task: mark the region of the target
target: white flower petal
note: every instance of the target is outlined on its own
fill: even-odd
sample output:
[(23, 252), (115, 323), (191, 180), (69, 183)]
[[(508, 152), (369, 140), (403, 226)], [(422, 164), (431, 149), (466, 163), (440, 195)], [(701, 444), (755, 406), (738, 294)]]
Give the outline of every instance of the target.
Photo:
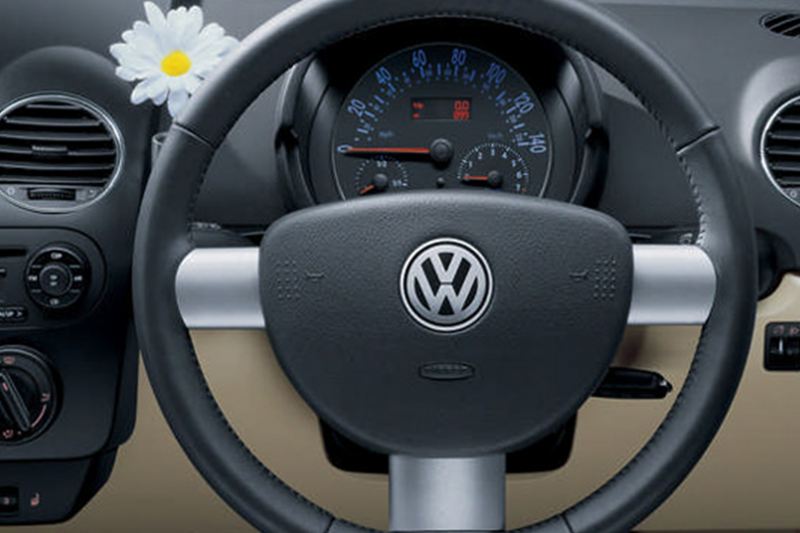
[(186, 90), (185, 78), (185, 74), (184, 76), (174, 77), (166, 77), (170, 92), (171, 91), (177, 91)]
[(222, 38), (225, 34), (225, 30), (217, 23), (211, 23), (201, 30), (198, 36), (199, 40), (205, 42)]
[(185, 77), (185, 81), (184, 85), (189, 94), (194, 94), (200, 87), (202, 83), (202, 79), (197, 75), (193, 74), (189, 74)]
[(161, 75), (151, 78), (152, 82), (147, 88), (147, 94), (148, 98), (154, 100), (158, 98), (161, 94), (169, 91), (170, 87), (165, 76)]
[(189, 100), (189, 93), (183, 89), (178, 91), (174, 91), (169, 94), (168, 107), (170, 114), (175, 119), (185, 107)]
[(120, 56), (122, 55), (123, 51), (127, 46), (125, 43), (115, 43), (109, 47), (109, 51), (112, 56), (120, 62)]
[(129, 45), (154, 62), (159, 63), (163, 59), (164, 51), (162, 47), (161, 39), (157, 35), (150, 26), (144, 23), (138, 23), (134, 27), (134, 34), (129, 42)]
[(119, 43), (111, 46), (110, 50), (111, 54), (115, 57), (121, 66), (134, 70), (145, 70), (153, 67), (156, 63), (151, 59), (142, 55), (138, 50), (127, 44)]
[(232, 37), (223, 37), (223, 38), (205, 42), (190, 52), (190, 56), (197, 62), (202, 62), (208, 60), (219, 58), (229, 53), (239, 45), (239, 41)]
[(127, 30), (122, 34), (122, 38), (125, 43), (130, 43), (134, 36), (135, 36), (135, 32), (132, 30)]
[(196, 40), (202, 28), (203, 20), (203, 12), (199, 7), (195, 6), (188, 10), (183, 9), (179, 12), (176, 11), (173, 17), (167, 20), (173, 25), (172, 31), (178, 48), (182, 50), (187, 50), (191, 48)]
[(152, 99), (153, 103), (157, 106), (162, 106), (167, 100), (170, 93), (169, 90), (164, 90), (153, 98)]
[(131, 82), (139, 79), (137, 72), (133, 70), (122, 66), (118, 66), (115, 72), (117, 76), (126, 81)]
[(147, 93), (147, 89), (151, 83), (151, 79), (147, 79), (137, 84), (133, 91), (131, 95), (131, 103), (135, 105), (139, 105), (145, 102), (148, 98)]
[(168, 93), (168, 86), (163, 76), (152, 76), (139, 83), (134, 89), (131, 96), (131, 101), (134, 105), (138, 105), (149, 99), (154, 101), (158, 105), (163, 104), (167, 97)]
[(152, 27), (159, 35), (166, 31), (166, 19), (160, 8), (152, 2), (144, 2), (144, 7), (148, 21)]
[(189, 35), (186, 37), (193, 37), (198, 34), (202, 30), (204, 21), (204, 17), (203, 10), (198, 6), (193, 6), (189, 9), (188, 14), (189, 22), (188, 27)]
[(187, 12), (186, 7), (181, 6), (181, 7), (169, 11), (166, 16), (167, 30), (177, 38), (179, 34), (181, 34), (187, 21), (186, 12)]

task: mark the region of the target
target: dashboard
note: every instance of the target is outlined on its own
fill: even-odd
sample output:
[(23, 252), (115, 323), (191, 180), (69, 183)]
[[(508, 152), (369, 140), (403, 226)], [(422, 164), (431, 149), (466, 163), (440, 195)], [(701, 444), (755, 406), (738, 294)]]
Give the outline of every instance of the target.
[[(636, 243), (688, 244), (698, 237), (697, 213), (688, 185), (658, 125), (625, 86), (587, 58), (540, 36), (478, 20), (415, 21), (349, 38), (299, 62), (259, 98), (230, 133), (211, 166), (199, 199), (194, 233), (201, 246), (253, 245), (273, 222), (289, 212), (315, 205), (416, 190), (467, 190), (479, 194), (528, 195), (595, 208), (620, 220)], [(158, 152), (157, 134), (169, 126), (169, 117), (156, 107), (129, 105), (130, 87), (115, 76), (107, 48), (141, 14), (138, 2), (75, 0), (68, 8), (43, 0), (25, 0), (0, 7), (6, 27), (0, 54), (0, 524), (47, 523), (68, 519), (85, 506), (113, 475), (116, 457), (134, 433), (138, 395), (150, 393), (140, 378), (130, 296), (130, 273), (136, 217), (152, 163)], [(609, 0), (600, 2), (652, 42), (678, 69), (718, 120), (734, 150), (735, 163), (753, 213), (760, 254), (760, 292), (763, 299), (780, 297), (781, 286), (800, 269), (800, 40), (789, 33), (796, 2), (780, 0)], [(581, 449), (581, 420), (573, 419), (556, 433), (513, 456), (511, 472), (529, 476), (557, 473)], [(304, 429), (318, 437), (326, 467), (356, 475), (383, 475), (387, 457), (369, 453), (317, 421), (304, 419)], [(241, 38), (288, 4), (289, 0), (205, 0), (206, 13)], [(765, 363), (772, 338), (765, 333), (753, 349), (751, 370), (768, 387), (775, 368)], [(799, 359), (777, 365), (782, 379), (800, 368)], [(791, 312), (780, 321), (791, 328), (800, 319)], [(4, 497), (17, 502), (3, 510)]]

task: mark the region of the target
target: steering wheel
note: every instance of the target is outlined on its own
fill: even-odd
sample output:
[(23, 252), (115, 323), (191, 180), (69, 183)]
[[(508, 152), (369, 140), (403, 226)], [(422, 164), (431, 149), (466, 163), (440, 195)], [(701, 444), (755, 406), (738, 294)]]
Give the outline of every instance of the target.
[[(654, 510), (682, 481), (712, 441), (734, 397), (749, 348), (756, 302), (756, 254), (751, 220), (723, 136), (696, 97), (666, 61), (603, 9), (575, 0), (305, 0), (265, 23), (200, 91), (174, 125), (148, 185), (139, 221), (133, 271), (135, 318), (149, 377), (162, 409), (182, 447), (211, 486), (250, 524), (266, 532), (341, 533), (362, 530), (320, 509), (286, 486), (253, 456), (232, 430), (208, 389), (186, 328), (266, 328), (284, 371), (308, 404), (331, 426), (367, 448), (390, 455), (390, 521), (392, 531), (503, 531), (505, 454), (536, 441), (571, 418), (602, 380), (627, 324), (704, 324), (688, 378), (667, 418), (639, 454), (602, 488), (556, 517), (524, 530), (560, 533), (627, 531)], [(348, 36), (413, 19), (456, 19), (467, 17), (525, 29), (582, 52), (622, 81), (660, 123), (690, 183), (701, 226), (695, 246), (633, 246), (624, 228), (608, 216), (581, 207), (539, 199), (465, 192), (418, 192), (344, 202), (307, 209), (286, 216), (269, 228), (259, 249), (197, 249), (190, 233), (196, 201), (209, 163), (231, 127), (260, 93), (296, 62)]]

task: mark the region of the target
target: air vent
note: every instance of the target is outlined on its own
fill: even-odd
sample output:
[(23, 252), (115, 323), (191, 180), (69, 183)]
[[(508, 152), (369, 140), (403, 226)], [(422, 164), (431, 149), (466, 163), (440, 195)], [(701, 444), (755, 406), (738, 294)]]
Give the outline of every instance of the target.
[(122, 157), (122, 147), (118, 130), (105, 113), (93, 104), (80, 98), (60, 95), (44, 95), (24, 99), (13, 104), (0, 113), (0, 191), (13, 202), (44, 210), (67, 210), (82, 206), (99, 198), (110, 186), (118, 172)]
[(796, 97), (781, 106), (773, 115), (768, 122), (762, 138), (762, 163), (767, 173), (782, 192), (800, 206), (800, 97)]
[(777, 12), (767, 15), (761, 19), (761, 23), (763, 27), (774, 33), (788, 37), (800, 37), (800, 13), (796, 12)]

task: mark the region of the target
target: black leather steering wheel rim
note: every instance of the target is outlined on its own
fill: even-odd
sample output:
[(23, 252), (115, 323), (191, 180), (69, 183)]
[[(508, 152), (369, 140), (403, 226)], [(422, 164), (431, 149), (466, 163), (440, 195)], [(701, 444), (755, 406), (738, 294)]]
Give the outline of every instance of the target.
[(472, 17), (511, 25), (545, 35), (588, 56), (611, 72), (636, 94), (661, 125), (687, 176), (697, 203), (701, 229), (698, 242), (715, 265), (717, 276), (716, 303), (704, 328), (688, 378), (668, 416), (641, 452), (615, 477), (589, 497), (558, 516), (524, 531), (581, 532), (624, 531), (636, 525), (670, 495), (706, 450), (728, 410), (741, 377), (749, 347), (756, 302), (756, 257), (752, 223), (721, 132), (679, 75), (661, 57), (603, 9), (575, 0), (408, 0), (376, 2), (372, 0), (308, 0), (294, 6), (259, 28), (194, 98), (185, 113), (177, 120), (151, 177), (140, 215), (134, 258), (134, 302), (140, 342), (149, 376), (162, 410), (184, 450), (212, 487), (241, 515), (260, 530), (305, 533), (354, 531), (358, 528), (328, 514), (288, 488), (252, 455), (231, 429), (210, 392), (181, 319), (175, 296), (175, 279), (180, 262), (194, 246), (190, 231), (196, 201), (207, 169), (223, 138), (252, 101), (287, 69), (301, 59), (345, 37), (387, 24), (427, 17)]

